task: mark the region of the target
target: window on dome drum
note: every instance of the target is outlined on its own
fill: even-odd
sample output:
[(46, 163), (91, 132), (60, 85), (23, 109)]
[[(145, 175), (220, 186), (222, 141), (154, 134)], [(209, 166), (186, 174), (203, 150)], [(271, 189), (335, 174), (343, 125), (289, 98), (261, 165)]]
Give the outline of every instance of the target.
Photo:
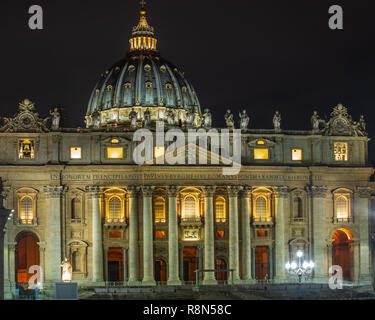
[(267, 222), (265, 221), (270, 221), (270, 216), (268, 199), (264, 196), (263, 195), (259, 195), (255, 200), (255, 215), (254, 217), (255, 221), (262, 221)]
[(109, 147), (107, 149), (107, 155), (108, 159), (122, 159), (123, 157), (123, 148), (119, 148)]
[(24, 140), (19, 140), (18, 149), (18, 155), (19, 159), (33, 159), (35, 158), (34, 141), (35, 140), (27, 139), (22, 139)]
[(165, 201), (163, 197), (157, 197), (154, 201), (154, 209), (155, 223), (165, 223), (166, 221), (165, 205)]
[(267, 149), (254, 149), (254, 159), (257, 160), (268, 160), (269, 158), (269, 150)]
[(350, 203), (349, 196), (345, 195), (337, 195), (335, 200), (336, 218), (339, 221), (347, 221), (350, 217)]
[(19, 217), (21, 224), (33, 224), (34, 214), (34, 209), (33, 200), (31, 197), (27, 196), (23, 196), (19, 201)]
[(184, 200), (184, 207), (182, 215), (182, 219), (186, 221), (194, 221), (198, 220), (197, 209), (198, 205), (197, 207), (196, 199), (192, 196), (186, 196), (186, 197)]
[(217, 197), (215, 204), (216, 218), (216, 222), (226, 222), (226, 206), (225, 199), (222, 197)]
[(302, 160), (302, 150), (300, 149), (292, 149), (292, 160), (294, 161), (298, 161)]
[(343, 142), (335, 142), (334, 145), (334, 157), (336, 161), (348, 161), (348, 144)]
[(107, 202), (107, 222), (111, 223), (115, 223), (124, 222), (124, 208), (122, 199), (118, 196), (112, 196)]
[(70, 150), (70, 158), (73, 160), (77, 159), (81, 159), (81, 147), (71, 147)]

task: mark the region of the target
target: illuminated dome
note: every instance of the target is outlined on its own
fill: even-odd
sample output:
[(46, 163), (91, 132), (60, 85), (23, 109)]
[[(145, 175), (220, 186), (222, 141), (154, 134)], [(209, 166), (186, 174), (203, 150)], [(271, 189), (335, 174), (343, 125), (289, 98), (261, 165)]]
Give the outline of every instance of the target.
[(108, 70), (104, 72), (94, 89), (90, 98), (86, 118), (87, 127), (93, 127), (93, 114), (100, 113), (100, 127), (113, 124), (116, 126), (129, 123), (129, 114), (133, 109), (137, 112), (139, 121), (143, 120), (144, 112), (148, 109), (151, 115), (151, 120), (165, 120), (168, 109), (172, 109), (176, 120), (176, 125), (183, 123), (189, 109), (197, 119), (201, 117), (200, 103), (192, 86), (185, 78), (183, 73), (178, 68), (161, 57), (157, 49), (157, 41), (154, 35), (154, 28), (149, 26), (146, 17), (146, 10), (142, 6), (139, 24), (133, 28), (132, 38), (130, 40), (130, 49), (126, 57), (115, 64)]

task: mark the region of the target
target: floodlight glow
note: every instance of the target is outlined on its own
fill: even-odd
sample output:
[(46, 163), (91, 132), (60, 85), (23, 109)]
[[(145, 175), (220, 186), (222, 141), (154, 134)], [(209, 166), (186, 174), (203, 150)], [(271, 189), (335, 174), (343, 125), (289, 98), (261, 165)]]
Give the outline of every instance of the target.
[(301, 258), (303, 256), (303, 252), (300, 250), (298, 251), (297, 252), (297, 257)]
[(291, 264), (291, 268), (294, 269), (298, 268), (297, 267), (297, 266), (296, 262), (292, 262)]

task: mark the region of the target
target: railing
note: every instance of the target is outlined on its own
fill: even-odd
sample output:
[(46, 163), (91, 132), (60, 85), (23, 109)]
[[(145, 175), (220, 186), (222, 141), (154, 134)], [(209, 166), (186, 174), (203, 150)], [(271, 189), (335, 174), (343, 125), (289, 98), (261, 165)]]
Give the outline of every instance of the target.
[(37, 225), (37, 218), (31, 218), (33, 219), (25, 218), (17, 218), (16, 223), (18, 225), (30, 226), (34, 226)]
[(333, 222), (336, 223), (351, 223), (353, 222), (353, 218), (351, 217), (342, 218), (338, 218), (336, 217)]
[(272, 222), (272, 217), (253, 217), (253, 222)]
[(179, 220), (183, 223), (199, 223), (203, 220), (202, 219), (201, 217), (197, 217), (193, 218), (182, 218)]
[(166, 219), (164, 218), (155, 218), (155, 220), (154, 220), (156, 224), (165, 224), (166, 223)]
[(127, 223), (127, 219), (123, 218), (105, 218), (105, 224), (125, 224)]
[(216, 218), (215, 221), (217, 223), (227, 223), (228, 221), (228, 219), (226, 218)]
[(293, 220), (293, 222), (304, 222), (304, 218), (302, 217), (295, 217), (291, 220)]

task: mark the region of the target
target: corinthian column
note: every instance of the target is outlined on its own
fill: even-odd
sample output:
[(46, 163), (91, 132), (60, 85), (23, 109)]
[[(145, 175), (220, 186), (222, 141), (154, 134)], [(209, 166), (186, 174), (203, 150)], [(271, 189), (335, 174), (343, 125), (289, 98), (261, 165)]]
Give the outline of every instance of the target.
[(327, 247), (326, 249), (327, 243), (325, 238), (326, 230), (325, 203), (327, 192), (327, 186), (311, 186), (310, 191), (312, 198), (312, 218), (313, 250), (314, 264), (315, 262), (314, 273), (314, 281), (320, 283), (326, 283), (328, 274), (327, 255), (326, 257)]
[(100, 209), (100, 195), (102, 188), (98, 186), (87, 186), (86, 191), (90, 200), (91, 198), (92, 212), (92, 275), (93, 273), (92, 280), (94, 282), (100, 282), (104, 281), (103, 274), (103, 252), (102, 229), (102, 223)]
[[(214, 246), (214, 228), (213, 205), (213, 195), (215, 191), (216, 187), (210, 186), (205, 187), (205, 223), (204, 228), (205, 226), (204, 251), (204, 270), (211, 270), (215, 269)], [(215, 272), (205, 272), (204, 275), (203, 285), (212, 285), (217, 284), (215, 277)]]
[(239, 230), (238, 225), (238, 194), (242, 187), (236, 186), (228, 186), (229, 200), (229, 269), (234, 269), (233, 274), (233, 280), (237, 282), (240, 280), (239, 273), (239, 239), (238, 234)]
[(242, 279), (246, 282), (251, 282), (251, 244), (250, 221), (250, 195), (251, 187), (245, 186), (242, 192), (241, 202), (242, 216), (242, 258), (243, 272)]
[(143, 197), (143, 257), (144, 275), (142, 285), (152, 286), (156, 284), (154, 276), (154, 272), (153, 245), (153, 231), (152, 208), (152, 193), (153, 187), (144, 186), (146, 187), (142, 187)]
[(61, 267), (60, 267), (62, 260), (61, 254), (62, 250), (61, 237), (61, 200), (66, 190), (63, 186), (47, 186), (43, 188), (46, 195), (46, 199), (48, 200), (50, 209), (49, 216), (49, 225), (47, 229), (48, 244), (49, 280), (53, 282), (61, 281)]
[(357, 213), (359, 225), (359, 250), (360, 278), (359, 276), (360, 285), (371, 285), (370, 266), (370, 258), (369, 229), (369, 202), (371, 195), (371, 188), (365, 187), (358, 187), (357, 190), (356, 203), (357, 201)]
[(178, 244), (178, 232), (177, 209), (177, 187), (171, 186), (167, 188), (169, 199), (169, 215), (168, 219), (169, 223), (168, 232), (169, 237), (168, 241), (169, 253), (169, 271), (167, 285), (182, 285), (179, 277)]
[(276, 280), (279, 282), (284, 282), (286, 278), (285, 264), (287, 261), (287, 233), (286, 226), (288, 218), (289, 206), (289, 191), (288, 187), (284, 186), (274, 186), (275, 192), (274, 197), (276, 204), (275, 239), (275, 256)]
[(136, 187), (128, 187), (129, 211), (129, 276), (128, 285), (135, 285), (138, 280), (138, 249), (139, 251), (138, 242), (138, 227), (137, 204), (137, 191), (138, 191)]

